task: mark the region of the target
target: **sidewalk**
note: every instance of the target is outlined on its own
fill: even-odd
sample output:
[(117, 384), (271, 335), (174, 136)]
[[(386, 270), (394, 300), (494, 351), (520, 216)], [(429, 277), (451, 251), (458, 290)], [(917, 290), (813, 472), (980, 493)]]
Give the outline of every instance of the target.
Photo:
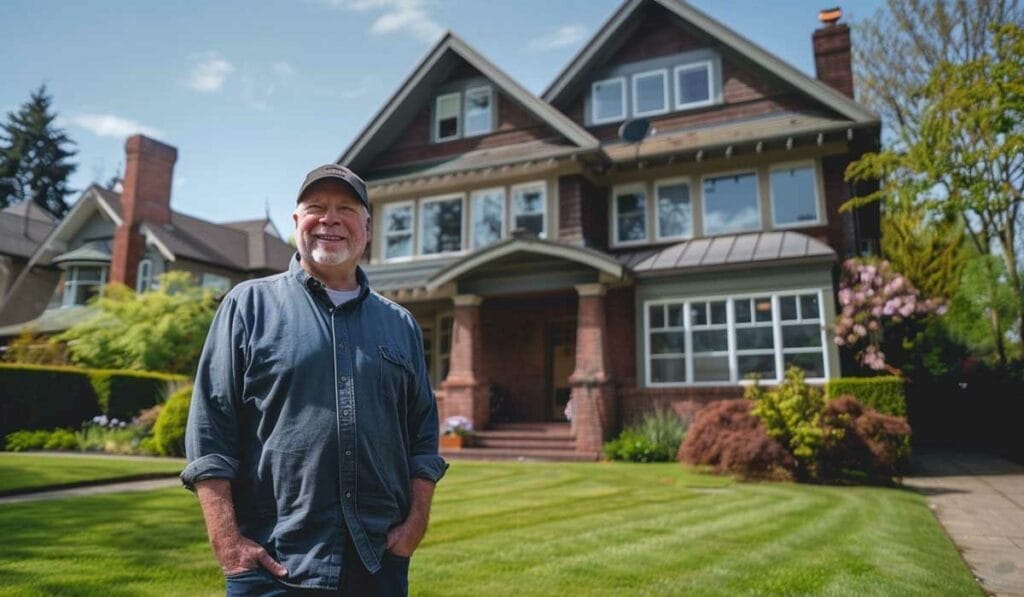
[(994, 456), (979, 454), (947, 453), (936, 452), (917, 455), (914, 460), (914, 475), (903, 480), (906, 486), (915, 488), (924, 495), (937, 518), (962, 553), (964, 558), (987, 593), (1002, 596), (1024, 596), (1024, 467)]
[(117, 482), (64, 489), (36, 492), (10, 496), (0, 497), (0, 505), (24, 502), (37, 501), (100, 494), (134, 491), (146, 491), (174, 487), (181, 487), (181, 480), (176, 476), (168, 478)]

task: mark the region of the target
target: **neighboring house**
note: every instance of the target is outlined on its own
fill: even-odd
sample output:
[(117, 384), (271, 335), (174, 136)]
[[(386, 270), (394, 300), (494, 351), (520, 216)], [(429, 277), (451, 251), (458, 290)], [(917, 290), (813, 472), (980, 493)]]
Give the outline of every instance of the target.
[[(855, 192), (842, 178), (847, 164), (879, 146), (879, 117), (853, 101), (849, 27), (826, 14), (812, 41), (818, 78), (811, 78), (691, 6), (676, 0), (627, 0), (538, 98), (453, 34), (445, 34), (337, 160), (366, 177), (372, 204), (374, 240), (366, 269), (373, 287), (410, 309), (422, 326), (430, 373), (445, 415), (465, 415), (479, 428), (498, 421), (562, 422), (570, 396), (576, 450), (594, 453), (623, 421), (658, 403), (740, 396), (747, 376), (777, 381), (789, 364), (799, 365), (815, 383), (840, 374), (838, 353), (826, 330), (835, 312), (836, 267), (840, 258), (876, 250), (880, 232), (877, 207), (841, 213), (838, 208)], [(638, 144), (620, 141), (619, 126), (635, 117), (649, 120), (652, 132)]]
[[(26, 257), (0, 301), (0, 338), (9, 338), (28, 328), (41, 333), (60, 332), (90, 315), (93, 308), (87, 304), (108, 282), (118, 282), (142, 292), (152, 288), (161, 273), (172, 270), (190, 271), (197, 283), (222, 295), (240, 281), (286, 270), (294, 249), (283, 240), (268, 218), (217, 224), (171, 210), (171, 184), (177, 153), (175, 148), (142, 136), (133, 136), (126, 141), (127, 165), (120, 193), (93, 185), (86, 189), (57, 226), (39, 224), (38, 233), (18, 245)], [(5, 214), (0, 222), (4, 227), (3, 250), (12, 245), (5, 231), (14, 225)], [(38, 280), (46, 276), (50, 284)]]
[[(55, 227), (57, 223), (54, 217), (33, 202), (23, 201), (0, 211), (0, 304), (22, 272), (35, 251)], [(18, 304), (7, 310), (0, 311), (0, 326), (25, 320), (41, 312), (50, 299), (59, 275), (59, 269), (40, 267), (25, 275)]]

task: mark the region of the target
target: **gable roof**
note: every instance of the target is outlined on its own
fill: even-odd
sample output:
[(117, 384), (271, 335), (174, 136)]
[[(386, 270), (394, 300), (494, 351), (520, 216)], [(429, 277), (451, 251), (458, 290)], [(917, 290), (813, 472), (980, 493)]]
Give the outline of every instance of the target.
[(404, 128), (402, 124), (410, 119), (430, 97), (433, 88), (442, 81), (454, 59), (460, 58), (478, 70), (501, 91), (533, 115), (581, 149), (595, 149), (598, 145), (597, 139), (562, 113), (524, 88), (449, 30), (416, 66), (411, 73), (336, 161), (358, 171), (368, 164), (372, 158), (387, 147)]
[(609, 57), (616, 48), (616, 43), (631, 32), (631, 24), (639, 17), (641, 8), (652, 3), (660, 6), (722, 43), (753, 63), (843, 116), (855, 122), (877, 122), (879, 117), (847, 96), (818, 80), (811, 77), (682, 0), (627, 0), (603, 25), (554, 80), (542, 96), (544, 100), (556, 106), (564, 104), (572, 99), (590, 70)]
[(0, 255), (8, 255), (27, 259), (34, 253), (36, 249), (54, 228), (56, 224), (50, 219), (41, 215), (47, 213), (27, 201), (0, 211)]

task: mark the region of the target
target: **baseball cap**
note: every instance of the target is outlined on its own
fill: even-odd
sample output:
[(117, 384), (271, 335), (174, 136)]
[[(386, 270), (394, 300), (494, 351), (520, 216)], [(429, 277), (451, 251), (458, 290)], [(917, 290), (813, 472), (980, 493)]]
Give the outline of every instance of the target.
[(347, 167), (336, 164), (325, 164), (314, 169), (307, 174), (298, 194), (296, 203), (300, 202), (303, 195), (310, 186), (318, 181), (331, 178), (340, 180), (348, 184), (362, 203), (369, 209), (369, 204), (367, 191), (365, 182), (357, 175)]

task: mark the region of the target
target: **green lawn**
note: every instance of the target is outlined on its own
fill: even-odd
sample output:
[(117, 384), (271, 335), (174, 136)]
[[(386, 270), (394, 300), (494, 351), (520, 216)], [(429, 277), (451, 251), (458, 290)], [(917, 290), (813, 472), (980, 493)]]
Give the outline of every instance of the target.
[(79, 456), (68, 456), (56, 454), (29, 454), (0, 452), (0, 492), (9, 492), (15, 490), (102, 480), (113, 480), (145, 474), (160, 473), (174, 474), (180, 472), (186, 461), (179, 459), (155, 458), (114, 458)]
[[(476, 463), (456, 461), (438, 488), (430, 533), (413, 560), (411, 579), (413, 595), (539, 595), (722, 595), (775, 593), (853, 595), (982, 595), (962, 560), (917, 493), (893, 489), (802, 486), (787, 484), (740, 484), (683, 471), (678, 465)], [(186, 490), (169, 490), (0, 506), (0, 594), (223, 595), (223, 583), (207, 544), (198, 505)]]

